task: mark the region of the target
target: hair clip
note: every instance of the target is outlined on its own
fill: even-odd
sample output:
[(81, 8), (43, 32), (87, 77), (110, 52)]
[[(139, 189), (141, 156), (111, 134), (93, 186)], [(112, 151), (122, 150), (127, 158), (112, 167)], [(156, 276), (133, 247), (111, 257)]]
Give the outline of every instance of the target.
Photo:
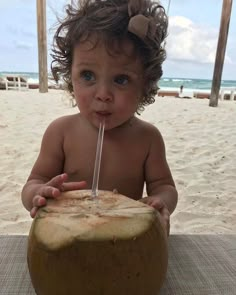
[(128, 26), (128, 31), (136, 35), (143, 40), (146, 38), (148, 31), (149, 27), (150, 19), (149, 19), (143, 15), (139, 14), (130, 18), (130, 20)]
[(147, 9), (145, 2), (141, 0), (129, 0), (128, 7), (128, 14), (130, 18), (128, 26), (128, 31), (134, 34), (144, 41), (148, 38), (148, 39), (152, 39), (159, 40), (160, 44), (162, 42), (167, 30), (168, 22), (164, 9), (159, 5), (155, 11), (159, 13), (155, 17), (151, 16), (148, 17), (141, 13)]

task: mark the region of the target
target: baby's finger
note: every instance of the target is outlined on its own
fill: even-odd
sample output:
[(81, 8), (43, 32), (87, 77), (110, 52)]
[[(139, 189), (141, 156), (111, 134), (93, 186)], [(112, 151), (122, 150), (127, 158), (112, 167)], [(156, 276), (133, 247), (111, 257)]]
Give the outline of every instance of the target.
[(81, 181), (79, 182), (73, 182), (63, 183), (62, 186), (62, 191), (68, 191), (81, 189), (85, 189), (87, 184), (86, 185), (86, 181)]
[(65, 173), (58, 175), (50, 180), (47, 184), (49, 186), (55, 187), (56, 188), (60, 188), (61, 185), (66, 181), (68, 177), (66, 173)]
[(163, 207), (163, 209), (161, 211), (162, 216), (166, 219), (169, 219), (170, 218), (170, 214), (169, 210), (165, 207)]
[(38, 207), (33, 207), (30, 212), (30, 215), (33, 219), (35, 217), (38, 210)]
[(164, 208), (164, 203), (163, 205), (162, 201), (156, 200), (157, 201), (153, 201), (151, 205), (153, 207), (157, 210), (159, 211), (162, 210), (163, 206)]
[(170, 223), (169, 219), (163, 218), (163, 217), (161, 214), (161, 219), (160, 220), (163, 226), (163, 227), (165, 230), (167, 234), (168, 237), (169, 235), (170, 227)]
[(150, 200), (150, 197), (143, 197), (145, 198), (141, 198), (139, 201), (148, 205), (151, 206), (152, 202), (153, 202), (151, 198)]
[(169, 235), (170, 229), (170, 214), (168, 209), (164, 207), (161, 211), (161, 213), (160, 211), (163, 221), (164, 225), (166, 229), (167, 235)]
[(36, 195), (33, 199), (33, 207), (40, 207), (46, 205), (46, 199), (43, 197), (39, 195)]
[(159, 211), (164, 207), (164, 203), (163, 202), (160, 198), (154, 197), (150, 197), (150, 198), (147, 202), (147, 204), (151, 206), (157, 210)]
[(55, 188), (51, 186), (46, 185), (48, 186), (45, 186), (41, 187), (41, 189), (37, 192), (38, 194), (39, 195), (46, 198), (57, 198), (60, 194), (60, 190), (57, 188)]

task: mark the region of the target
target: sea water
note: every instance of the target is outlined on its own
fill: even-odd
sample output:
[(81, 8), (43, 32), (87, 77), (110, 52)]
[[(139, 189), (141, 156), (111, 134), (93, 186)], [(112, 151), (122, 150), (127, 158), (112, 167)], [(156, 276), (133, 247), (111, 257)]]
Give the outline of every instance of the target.
[[(179, 90), (181, 85), (183, 86), (183, 90), (186, 89), (205, 90), (210, 91), (212, 86), (212, 80), (208, 79), (197, 79), (177, 78), (167, 78), (165, 77), (160, 80), (158, 84), (161, 89), (176, 88), (174, 89)], [(221, 83), (221, 87), (219, 88), (236, 88), (236, 81), (232, 80), (222, 80)]]
[[(161, 90), (175, 90), (179, 91), (181, 85), (183, 86), (183, 90), (199, 90), (208, 92), (211, 90), (212, 84), (212, 80), (208, 79), (193, 79), (173, 77), (162, 77), (159, 82), (158, 85)], [(29, 83), (35, 83), (35, 84), (39, 83), (39, 75), (38, 73), (30, 72), (18, 72), (16, 73), (27, 78)], [(236, 88), (236, 80), (222, 80), (221, 83), (221, 88)], [(16, 74), (15, 72), (0, 72), (0, 78), (2, 75), (11, 74)], [(48, 77), (51, 77), (50, 73)]]

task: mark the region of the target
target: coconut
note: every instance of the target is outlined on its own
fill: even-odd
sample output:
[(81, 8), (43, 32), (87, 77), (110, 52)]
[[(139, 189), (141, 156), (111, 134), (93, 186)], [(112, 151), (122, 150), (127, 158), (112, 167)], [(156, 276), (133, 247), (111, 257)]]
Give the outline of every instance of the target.
[(165, 278), (167, 267), (167, 238), (158, 212), (149, 206), (116, 193), (105, 191), (99, 191), (99, 196), (95, 198), (91, 197), (91, 191), (87, 190), (63, 192), (57, 199), (48, 199), (46, 206), (39, 209), (38, 213), (33, 221), (29, 235), (27, 257), (30, 276), (37, 295), (145, 295), (157, 295)]

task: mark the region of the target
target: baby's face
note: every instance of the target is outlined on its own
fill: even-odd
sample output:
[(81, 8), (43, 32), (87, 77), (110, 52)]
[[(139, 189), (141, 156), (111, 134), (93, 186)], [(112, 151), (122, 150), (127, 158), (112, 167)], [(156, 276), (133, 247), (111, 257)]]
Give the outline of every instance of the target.
[(122, 47), (125, 52), (111, 54), (107, 50), (104, 44), (100, 41), (94, 47), (94, 42), (90, 39), (78, 45), (74, 48), (72, 68), (72, 82), (74, 94), (76, 100), (81, 114), (95, 126), (99, 127), (100, 122), (105, 119), (106, 127), (106, 131), (121, 125), (130, 119), (134, 114), (137, 109), (138, 103), (143, 94), (144, 85), (143, 78), (143, 67), (140, 58), (133, 54), (133, 45), (127, 40)]

